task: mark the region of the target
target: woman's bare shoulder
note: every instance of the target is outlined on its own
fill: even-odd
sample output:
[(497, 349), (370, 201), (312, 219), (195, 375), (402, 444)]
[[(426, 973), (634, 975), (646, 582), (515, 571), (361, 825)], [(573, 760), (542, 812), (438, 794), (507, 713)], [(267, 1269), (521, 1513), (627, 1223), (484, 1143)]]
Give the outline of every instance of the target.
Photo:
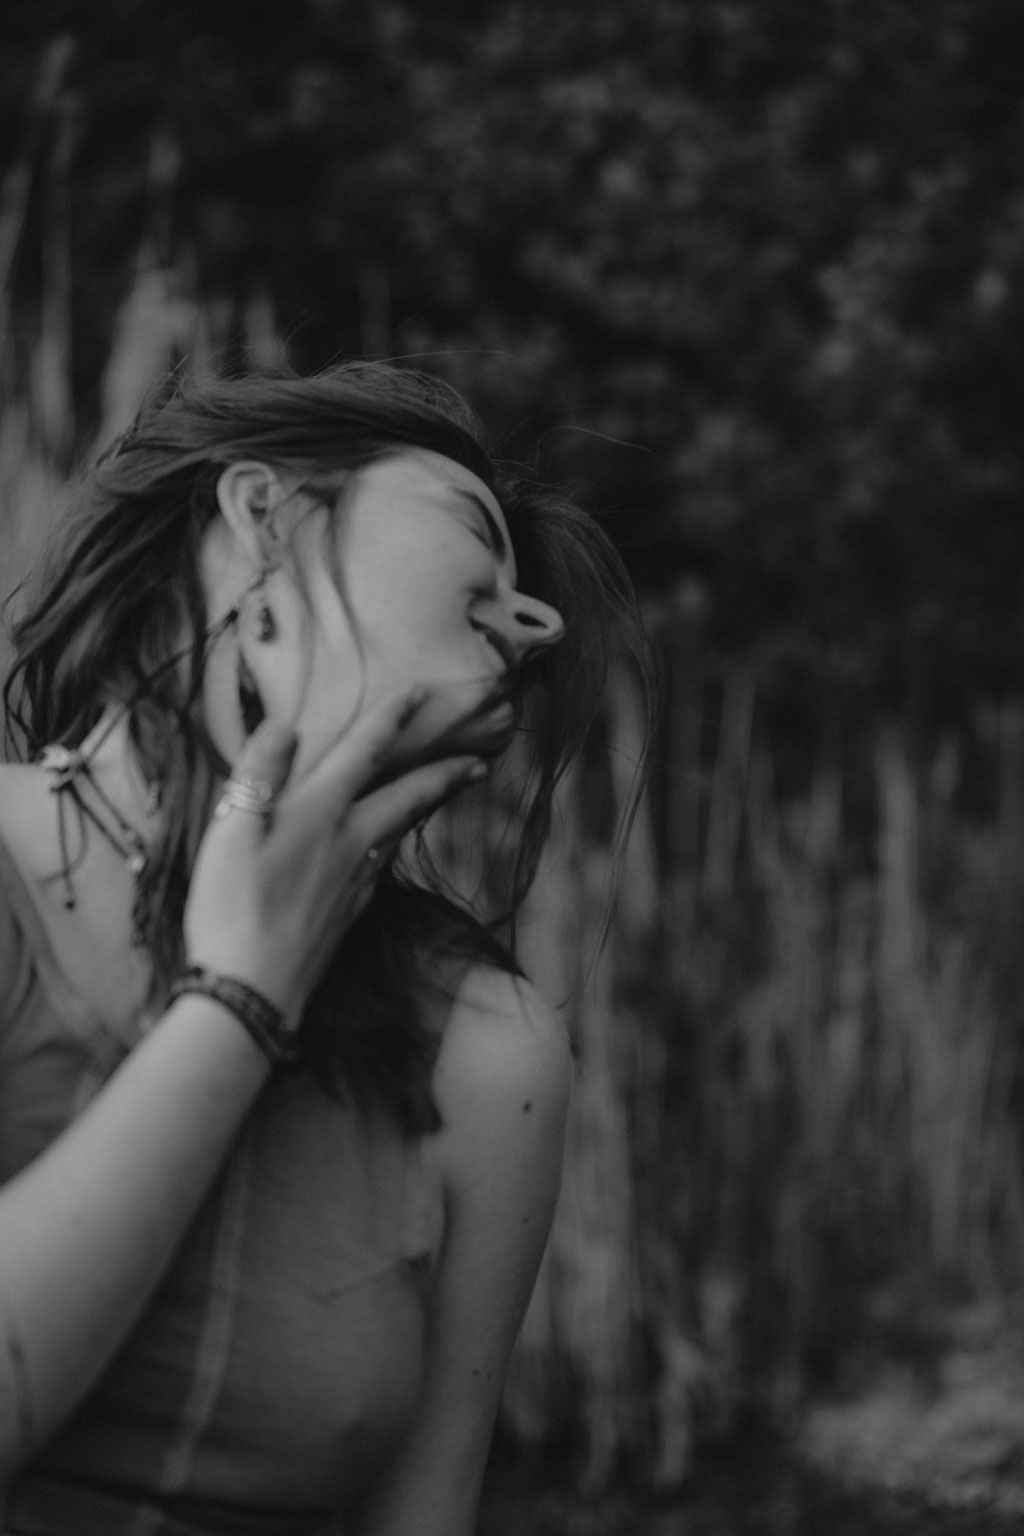
[(488, 965), (474, 965), (464, 976), (445, 1031), (435, 1075), (435, 1091), (453, 1172), (479, 1158), (486, 1162), (540, 1143), (552, 1143), (560, 1151), (572, 1076), (568, 1036), (562, 1018), (528, 981)]
[(0, 763), (0, 838), (25, 874), (34, 875), (52, 867), (57, 853), (57, 830), (49, 779), (37, 766), (14, 763)]
[(0, 834), (11, 853), (26, 873), (35, 874), (52, 870), (59, 857), (58, 823), (50, 775), (37, 765), (3, 762), (0, 766)]

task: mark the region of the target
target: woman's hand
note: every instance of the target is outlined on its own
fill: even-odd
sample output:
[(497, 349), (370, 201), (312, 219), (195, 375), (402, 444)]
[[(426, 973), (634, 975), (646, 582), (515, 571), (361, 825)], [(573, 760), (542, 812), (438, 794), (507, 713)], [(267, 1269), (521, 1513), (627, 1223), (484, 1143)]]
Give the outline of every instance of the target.
[(269, 816), (232, 806), (223, 817), (214, 817), (200, 845), (184, 916), (187, 960), (248, 983), (280, 1008), (294, 1027), (305, 1001), (346, 931), (371, 899), (381, 865), (370, 850), (390, 847), (455, 793), (487, 771), (478, 756), (461, 753), (417, 766), (372, 787), (428, 695), (421, 687), (362, 713), (300, 783), (288, 783), (296, 746), (295, 734), (268, 720), (253, 733), (232, 772), (269, 783), (276, 797)]
[(386, 751), (365, 789), (369, 790), (426, 762), (464, 755), (474, 755), (488, 760), (496, 758), (507, 749), (519, 721), (520, 710), (513, 697), (509, 681), (478, 680), (432, 687), (429, 699)]

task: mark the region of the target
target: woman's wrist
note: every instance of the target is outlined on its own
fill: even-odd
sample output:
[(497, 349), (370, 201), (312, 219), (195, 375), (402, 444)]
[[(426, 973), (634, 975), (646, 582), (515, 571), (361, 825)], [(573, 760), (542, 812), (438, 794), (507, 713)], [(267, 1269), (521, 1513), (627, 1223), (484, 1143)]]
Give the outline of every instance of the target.
[(202, 965), (192, 964), (185, 969), (173, 980), (168, 999), (171, 1003), (186, 995), (199, 995), (218, 1003), (244, 1028), (274, 1070), (292, 1070), (299, 1064), (299, 1055), (294, 1031), (290, 1029), (284, 1012), (248, 982)]

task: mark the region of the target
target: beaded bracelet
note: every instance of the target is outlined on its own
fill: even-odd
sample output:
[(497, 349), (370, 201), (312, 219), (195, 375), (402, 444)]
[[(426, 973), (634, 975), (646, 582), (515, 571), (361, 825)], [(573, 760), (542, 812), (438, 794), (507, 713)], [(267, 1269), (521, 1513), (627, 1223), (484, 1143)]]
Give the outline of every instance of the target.
[(188, 993), (204, 995), (220, 1003), (234, 1015), (269, 1061), (274, 1068), (295, 1068), (300, 1060), (295, 1038), (285, 1027), (284, 1014), (260, 993), (237, 979), (221, 975), (201, 966), (190, 966), (172, 982), (169, 994), (169, 1003)]

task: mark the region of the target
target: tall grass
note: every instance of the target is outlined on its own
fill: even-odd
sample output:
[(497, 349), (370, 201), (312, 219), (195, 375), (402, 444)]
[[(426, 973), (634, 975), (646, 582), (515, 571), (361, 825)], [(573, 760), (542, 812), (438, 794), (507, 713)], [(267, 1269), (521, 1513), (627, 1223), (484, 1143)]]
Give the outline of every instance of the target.
[[(1009, 1301), (1024, 1275), (1024, 1184), (1018, 1122), (1019, 938), (1006, 904), (1021, 883), (1020, 792), (1024, 712), (1005, 710), (992, 750), (1001, 761), (1003, 796), (984, 826), (953, 809), (957, 772), (948, 742), (926, 775), (915, 769), (905, 731), (881, 728), (872, 735), (873, 808), (847, 806), (841, 763), (822, 761), (806, 793), (784, 801), (778, 791), (747, 668), (703, 690), (702, 710), (718, 712), (717, 742), (699, 766), (697, 836), (640, 839), (643, 884), (655, 883), (663, 898), (637, 922), (627, 909), (639, 862), (625, 872), (610, 944), (597, 977), (568, 1010), (581, 1047), (580, 1082), (542, 1330), (523, 1336), (534, 1377), (571, 1384), (584, 1473), (592, 1482), (619, 1465), (661, 1482), (685, 1478), (701, 1436), (737, 1427), (747, 1406), (787, 1422), (812, 1390), (848, 1386), (881, 1350), (923, 1343), (927, 1320), (955, 1301)], [(589, 912), (589, 869), (600, 851), (578, 846), (557, 900), (567, 912)], [(541, 949), (567, 942), (543, 906), (535, 940)]]
[[(562, 1010), (578, 1056), (565, 1175), (553, 1236), (509, 1379), (505, 1415), (524, 1439), (574, 1445), (581, 1483), (597, 1490), (620, 1470), (667, 1485), (685, 1480), (702, 1436), (730, 1430), (751, 1403), (785, 1418), (816, 1385), (841, 1383), (872, 1351), (881, 1318), (912, 1320), (922, 1305), (950, 1296), (1008, 1297), (1024, 1262), (1024, 1191), (1015, 1119), (1019, 971), (1016, 920), (1024, 878), (1024, 712), (1007, 708), (990, 729), (989, 752), (1002, 788), (984, 826), (956, 810), (957, 756), (947, 746), (924, 774), (903, 732), (880, 729), (862, 745), (873, 766), (873, 808), (853, 816), (841, 762), (821, 760), (803, 794), (782, 796), (760, 714), (756, 671), (740, 664), (713, 677), (693, 626), (678, 616), (668, 648), (669, 701), (655, 795), (644, 800), (618, 875), (607, 945), (599, 947), (613, 875), (612, 851), (596, 838), (586, 799), (603, 775), (607, 796), (623, 805), (639, 746), (629, 680), (621, 678), (587, 769), (562, 786), (554, 839), (523, 920), (525, 966)], [(77, 428), (71, 412), (60, 135), (42, 172), (37, 132), (0, 208), (0, 249), (12, 256), (32, 174), (57, 178), (47, 200), (57, 245), (38, 314), (19, 317), (0, 360), (0, 549), (5, 590), (30, 566), (62, 485)], [(148, 233), (115, 333), (104, 387), (101, 438), (122, 427), (146, 387), (185, 354), (197, 368), (213, 368), (232, 336), (265, 355), (279, 351), (267, 303), (199, 302), (162, 263)], [(40, 82), (40, 113), (52, 80)]]

